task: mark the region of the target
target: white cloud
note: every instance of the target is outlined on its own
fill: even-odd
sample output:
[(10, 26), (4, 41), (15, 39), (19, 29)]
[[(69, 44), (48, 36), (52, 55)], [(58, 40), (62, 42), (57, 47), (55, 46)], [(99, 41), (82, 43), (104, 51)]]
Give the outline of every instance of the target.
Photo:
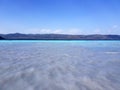
[(112, 29), (113, 28), (114, 29), (118, 28), (118, 25), (113, 25)]
[(27, 29), (20, 29), (18, 30), (14, 29), (16, 30), (12, 29), (10, 30), (9, 28), (9, 30), (5, 28), (0, 28), (0, 33), (6, 34), (7, 33), (19, 33), (32, 34), (81, 34), (81, 30), (79, 29), (74, 29), (76, 28), (72, 29), (67, 29), (69, 30), (63, 29), (41, 29), (37, 28)]
[(97, 28), (98, 29), (95, 29), (93, 33), (96, 34), (101, 34), (101, 29)]
[(19, 33), (27, 33), (40, 34), (81, 34), (80, 30), (78, 29), (71, 29), (67, 30), (61, 29), (53, 29), (55, 30), (51, 29), (39, 29), (36, 28), (32, 29), (28, 29), (21, 32)]
[(77, 29), (76, 28), (68, 30), (68, 34), (81, 34), (81, 33), (80, 29)]

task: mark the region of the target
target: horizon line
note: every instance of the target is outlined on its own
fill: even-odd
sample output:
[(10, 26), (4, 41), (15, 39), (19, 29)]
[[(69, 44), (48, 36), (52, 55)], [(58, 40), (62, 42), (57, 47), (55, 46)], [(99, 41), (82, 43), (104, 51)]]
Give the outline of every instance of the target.
[(55, 35), (120, 35), (120, 34), (96, 34), (98, 33), (94, 34), (70, 34), (64, 33), (66, 34), (62, 33), (22, 33), (16, 32), (14, 33), (0, 33), (1, 34), (5, 35), (10, 34), (23, 34), (27, 35), (31, 34), (35, 35), (39, 34), (40, 35), (46, 35), (44, 34), (48, 35), (52, 35), (50, 34)]

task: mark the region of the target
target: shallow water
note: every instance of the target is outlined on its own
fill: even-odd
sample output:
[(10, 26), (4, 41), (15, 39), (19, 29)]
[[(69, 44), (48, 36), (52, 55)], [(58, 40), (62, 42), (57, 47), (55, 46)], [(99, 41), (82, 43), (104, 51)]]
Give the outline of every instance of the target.
[(0, 90), (119, 90), (120, 88), (120, 41), (38, 41), (40, 40), (34, 41), (28, 41), (25, 40), (21, 41), (0, 41)]

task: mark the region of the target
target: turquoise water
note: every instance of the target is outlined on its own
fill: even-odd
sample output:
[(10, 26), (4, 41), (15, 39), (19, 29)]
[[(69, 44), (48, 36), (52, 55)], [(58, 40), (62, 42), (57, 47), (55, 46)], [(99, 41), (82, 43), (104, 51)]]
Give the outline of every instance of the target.
[(0, 41), (0, 90), (119, 90), (120, 86), (120, 41), (55, 41), (27, 40), (14, 40), (10, 41), (2, 40), (4, 41)]

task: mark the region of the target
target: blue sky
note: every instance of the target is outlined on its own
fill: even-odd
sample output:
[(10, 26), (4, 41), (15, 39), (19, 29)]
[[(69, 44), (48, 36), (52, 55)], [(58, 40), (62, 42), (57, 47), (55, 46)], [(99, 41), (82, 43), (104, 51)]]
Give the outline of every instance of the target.
[(22, 33), (50, 33), (69, 34), (120, 34), (120, 0), (0, 0), (0, 33), (17, 33), (15, 32)]

